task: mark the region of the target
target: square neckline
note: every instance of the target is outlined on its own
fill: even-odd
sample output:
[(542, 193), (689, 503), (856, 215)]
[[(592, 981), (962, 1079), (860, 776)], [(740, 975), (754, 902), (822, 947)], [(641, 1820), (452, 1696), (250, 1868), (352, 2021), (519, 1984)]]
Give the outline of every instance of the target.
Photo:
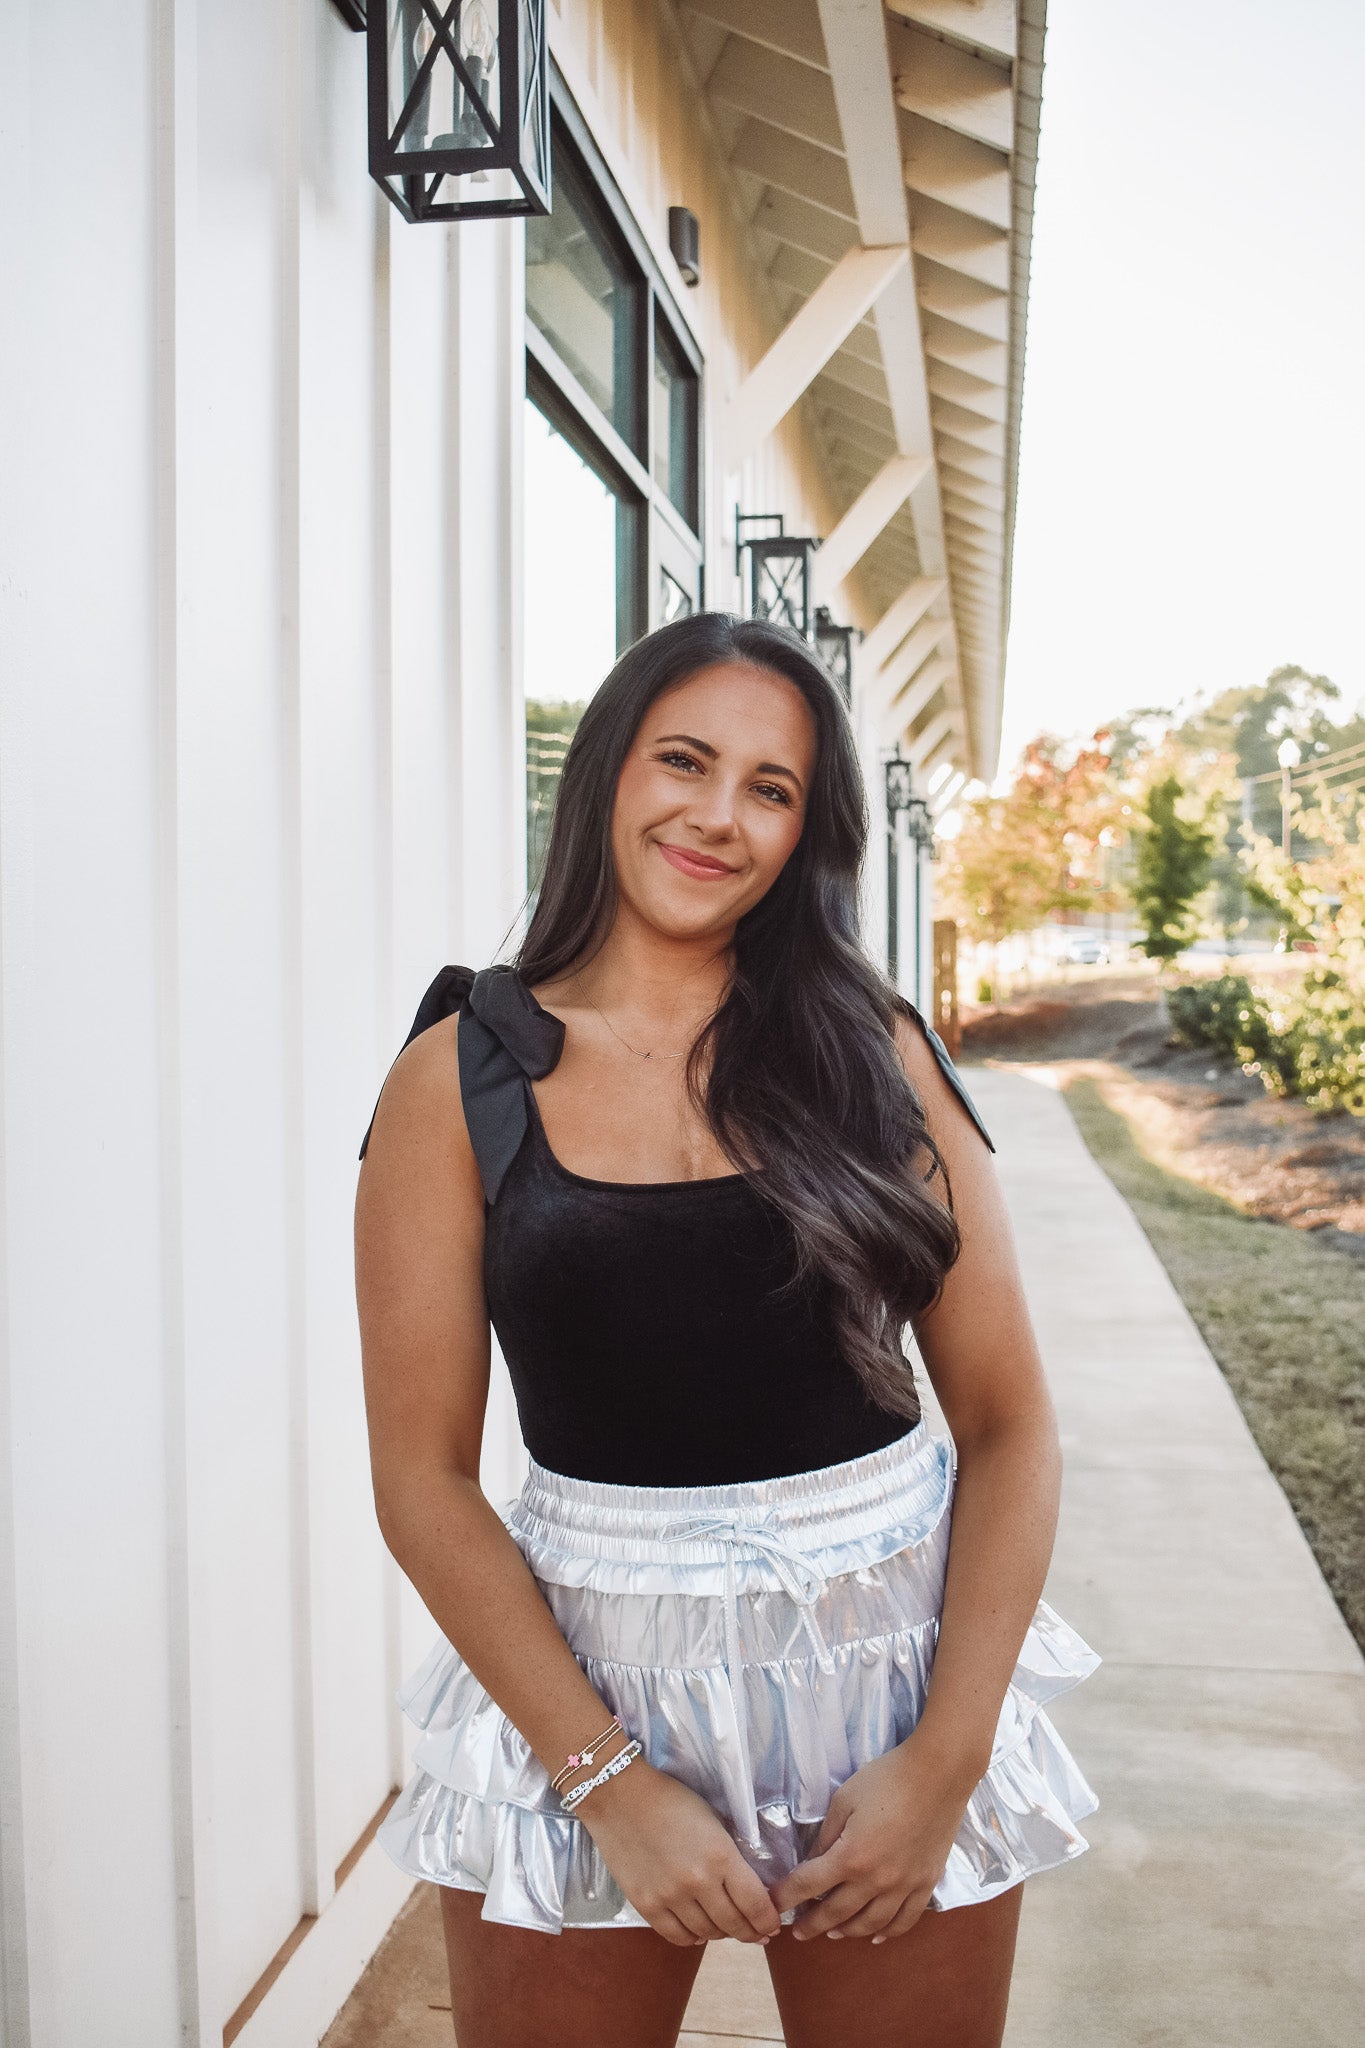
[(534, 1126), (543, 1155), (555, 1171), (569, 1182), (586, 1188), (615, 1192), (628, 1191), (667, 1192), (724, 1187), (752, 1180), (753, 1176), (740, 1169), (719, 1175), (655, 1181), (612, 1180), (589, 1176), (576, 1172), (561, 1161), (550, 1143), (534, 1088), (529, 1077), (524, 1075), (523, 1082), (529, 1100), (530, 1120)]

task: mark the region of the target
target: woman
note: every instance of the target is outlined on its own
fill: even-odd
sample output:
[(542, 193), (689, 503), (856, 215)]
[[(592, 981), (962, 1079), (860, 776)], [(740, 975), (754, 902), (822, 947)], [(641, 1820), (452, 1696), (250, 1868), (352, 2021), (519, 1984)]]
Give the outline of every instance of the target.
[[(839, 695), (803, 641), (769, 624), (704, 613), (668, 625), (628, 650), (589, 705), (567, 753), (538, 902), (513, 964), (439, 975), (386, 1082), (364, 1147), (357, 1210), (357, 1275), (375, 1500), (383, 1537), (444, 1632), (398, 1697), (422, 1732), (413, 1774), (379, 1832), (400, 1866), (440, 1885), (459, 2048), (664, 2048), (675, 2041), (705, 1941), (763, 1942), (791, 2048), (836, 2048), (855, 2026), (862, 2048), (984, 2048), (1001, 2040), (1022, 1880), (1085, 1849), (1076, 1825), (1096, 1800), (1040, 1707), (1099, 1661), (1041, 1600), (1060, 1490), (1058, 1437), (984, 1131), (941, 1045), (861, 951), (855, 911), (867, 821), (853, 737)], [(499, 1515), (477, 1483), (492, 1322), (511, 1375), (532, 1467), (521, 1496)], [(957, 1446), (930, 1435), (901, 1344), (911, 1325)]]

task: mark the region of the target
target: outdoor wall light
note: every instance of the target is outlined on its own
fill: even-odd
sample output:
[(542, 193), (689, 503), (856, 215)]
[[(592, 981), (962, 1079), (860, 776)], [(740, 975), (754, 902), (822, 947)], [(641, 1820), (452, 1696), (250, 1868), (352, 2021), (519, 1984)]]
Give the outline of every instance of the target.
[(699, 224), (696, 215), (688, 208), (681, 206), (670, 206), (668, 210), (668, 229), (670, 250), (685, 284), (691, 288), (699, 282)]
[(901, 756), (898, 752), (884, 761), (886, 811), (888, 830), (895, 833), (898, 818), (903, 815), (907, 821), (907, 836), (919, 848), (927, 851), (933, 844), (933, 832), (926, 799), (915, 792), (913, 782), (914, 773), (913, 764)]
[[(549, 83), (543, 0), (367, 0), (370, 172), (408, 221), (442, 221), (548, 213), (550, 209)], [(343, 10), (353, 22), (359, 0), (348, 0)]]
[(814, 634), (816, 650), (839, 688), (846, 704), (852, 708), (852, 664), (855, 629), (835, 622), (827, 606), (816, 608)]
[[(736, 511), (736, 571), (747, 556), (747, 606), (750, 617), (770, 620), (788, 626), (810, 642), (814, 638), (814, 624), (811, 593), (811, 564), (818, 542), (812, 537), (787, 536), (783, 514), (746, 514)], [(760, 523), (776, 527), (776, 532), (760, 536), (746, 536), (744, 528)]]

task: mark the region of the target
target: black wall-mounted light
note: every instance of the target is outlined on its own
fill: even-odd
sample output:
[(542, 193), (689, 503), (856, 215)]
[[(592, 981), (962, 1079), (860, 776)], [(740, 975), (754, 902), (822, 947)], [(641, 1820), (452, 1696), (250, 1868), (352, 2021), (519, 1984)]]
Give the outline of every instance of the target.
[(884, 761), (887, 824), (889, 831), (895, 832), (898, 816), (906, 816), (908, 837), (920, 848), (927, 849), (933, 845), (933, 833), (927, 800), (915, 792), (913, 780), (914, 766), (897, 753)]
[(916, 1002), (921, 1001), (919, 943), (923, 899), (922, 868), (919, 854), (933, 850), (933, 832), (926, 799), (914, 792), (914, 766), (897, 752), (884, 762), (887, 835), (887, 954), (889, 975), (893, 983), (899, 986), (900, 874), (898, 819), (904, 815), (907, 822), (907, 837), (916, 850), (914, 868), (913, 927), (916, 935), (914, 959), (912, 965)]
[[(814, 620), (811, 586), (811, 565), (818, 542), (812, 537), (786, 535), (783, 514), (746, 514), (736, 511), (736, 568), (747, 562), (746, 604), (750, 616), (786, 625), (807, 640), (814, 640)], [(745, 534), (745, 527), (760, 524), (776, 527), (776, 532), (759, 536)]]
[[(549, 213), (550, 209), (549, 83), (544, 0), (367, 0), (370, 172), (408, 221), (441, 221)], [(342, 10), (353, 22), (359, 0), (347, 0)]]
[(670, 250), (685, 284), (691, 288), (699, 282), (699, 224), (696, 215), (688, 208), (681, 206), (670, 206), (668, 210), (668, 229)]
[(847, 705), (852, 705), (852, 671), (853, 647), (857, 636), (855, 629), (835, 622), (827, 606), (818, 606), (815, 613), (814, 635), (816, 650), (840, 690)]
[(366, 24), (366, 13), (365, 0), (334, 0), (334, 4), (338, 12), (349, 27), (358, 32), (364, 31)]

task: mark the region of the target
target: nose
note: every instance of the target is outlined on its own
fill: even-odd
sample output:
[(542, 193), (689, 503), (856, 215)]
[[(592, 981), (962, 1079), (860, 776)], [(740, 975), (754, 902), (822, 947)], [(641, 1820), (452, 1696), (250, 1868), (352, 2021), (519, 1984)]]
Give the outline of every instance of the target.
[(729, 838), (737, 832), (737, 788), (728, 778), (712, 776), (691, 791), (684, 815), (686, 822), (713, 838)]

